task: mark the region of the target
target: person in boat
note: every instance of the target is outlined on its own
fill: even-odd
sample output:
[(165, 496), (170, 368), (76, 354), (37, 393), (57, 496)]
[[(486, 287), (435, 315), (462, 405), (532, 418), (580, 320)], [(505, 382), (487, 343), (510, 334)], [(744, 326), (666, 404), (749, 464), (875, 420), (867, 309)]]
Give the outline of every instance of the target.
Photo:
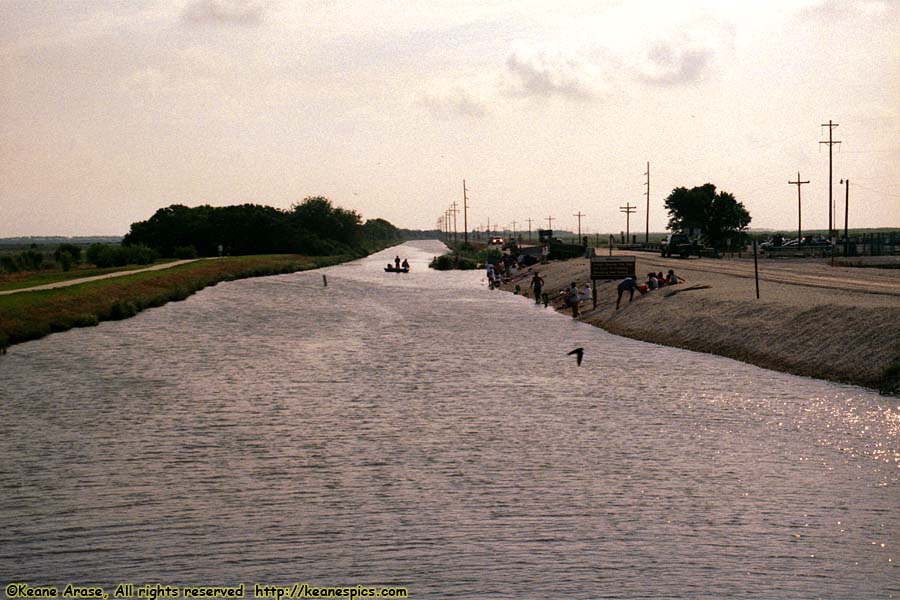
[(386, 268), (386, 270), (390, 271), (394, 269), (393, 265), (391, 263), (387, 263)]
[(401, 265), (403, 269), (408, 270), (409, 268), (409, 264), (407, 259), (405, 259), (402, 261), (402, 265)]
[(400, 269), (400, 261), (401, 263), (399, 256), (396, 256), (394, 260), (396, 270), (399, 271)]

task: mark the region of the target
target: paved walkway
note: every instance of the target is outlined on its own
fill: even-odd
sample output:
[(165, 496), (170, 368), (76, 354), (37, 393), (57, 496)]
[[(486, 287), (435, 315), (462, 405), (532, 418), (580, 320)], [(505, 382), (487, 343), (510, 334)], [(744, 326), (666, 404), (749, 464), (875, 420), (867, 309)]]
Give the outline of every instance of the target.
[(11, 290), (0, 291), (0, 295), (7, 295), (21, 292), (46, 290), (70, 286), (100, 280), (129, 275), (143, 272), (161, 270), (196, 261), (206, 259), (185, 259), (151, 266), (145, 268), (125, 271), (121, 271), (94, 276), (62, 281), (36, 286)]

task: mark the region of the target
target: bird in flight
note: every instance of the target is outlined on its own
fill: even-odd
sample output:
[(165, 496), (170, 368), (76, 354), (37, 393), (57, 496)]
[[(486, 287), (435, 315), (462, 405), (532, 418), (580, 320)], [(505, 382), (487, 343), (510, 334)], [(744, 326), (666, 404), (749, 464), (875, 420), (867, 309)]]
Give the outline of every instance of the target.
[(567, 353), (567, 355), (576, 355), (577, 365), (581, 366), (584, 351), (582, 347), (579, 347)]

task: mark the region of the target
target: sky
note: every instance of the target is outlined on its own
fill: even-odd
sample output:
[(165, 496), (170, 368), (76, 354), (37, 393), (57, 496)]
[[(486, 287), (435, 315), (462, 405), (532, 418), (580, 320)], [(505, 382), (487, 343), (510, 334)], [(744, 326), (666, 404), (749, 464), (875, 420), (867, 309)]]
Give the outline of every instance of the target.
[(803, 228), (828, 228), (829, 176), (829, 121), (838, 125), (832, 129), (834, 222), (843, 226), (845, 190), (840, 179), (849, 179), (850, 227), (900, 226), (900, 0), (608, 0), (391, 2), (338, 0), (0, 0), (0, 237), (39, 235), (120, 235), (164, 206), (257, 203), (286, 209), (309, 196), (325, 196), (338, 206), (406, 228), (431, 229), (454, 201), (459, 205), (457, 229), (463, 231), (463, 179), (468, 187), (468, 226), (523, 230), (543, 227), (576, 230), (580, 212), (582, 233), (624, 231), (623, 205), (636, 206), (630, 230), (642, 233), (647, 220), (647, 163), (649, 167), (650, 231), (664, 231), (668, 219), (662, 202), (672, 189), (711, 183), (735, 196), (752, 215), (751, 228), (797, 229), (797, 177), (801, 179)]

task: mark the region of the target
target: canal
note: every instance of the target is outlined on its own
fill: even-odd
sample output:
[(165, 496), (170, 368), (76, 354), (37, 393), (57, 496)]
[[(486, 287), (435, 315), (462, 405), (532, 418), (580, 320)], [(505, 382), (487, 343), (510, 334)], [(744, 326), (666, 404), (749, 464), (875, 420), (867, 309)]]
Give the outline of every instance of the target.
[[(405, 586), (411, 598), (900, 598), (900, 401), (867, 390), (768, 371), (734, 361), (616, 337), (511, 294), (486, 289), (481, 271), (436, 273), (426, 267), (443, 246), (423, 240), (329, 269), (225, 283), (124, 321), (75, 330), (14, 347), (0, 361), (0, 581), (62, 586), (69, 582), (113, 586), (119, 582), (211, 585), (262, 584)], [(386, 274), (383, 268), (397, 253), (413, 265), (410, 274)], [(583, 346), (583, 366), (565, 353)]]

